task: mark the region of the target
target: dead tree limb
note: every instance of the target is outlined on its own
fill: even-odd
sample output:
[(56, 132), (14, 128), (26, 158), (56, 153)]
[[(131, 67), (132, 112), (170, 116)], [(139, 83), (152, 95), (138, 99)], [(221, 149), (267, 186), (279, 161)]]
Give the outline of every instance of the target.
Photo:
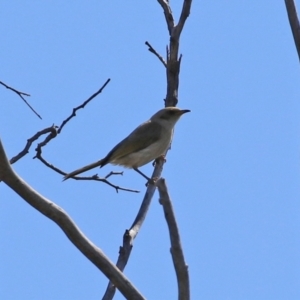
[(87, 238), (63, 209), (37, 192), (15, 173), (7, 159), (4, 149), (0, 139), (0, 181), (2, 181), (13, 190), (30, 205), (57, 224), (62, 230), (77, 249), (97, 267), (120, 291), (127, 299), (132, 299), (143, 300), (145, 299), (140, 293), (124, 275), (109, 259), (102, 251)]
[(169, 194), (166, 184), (165, 179), (161, 178), (157, 181), (157, 186), (159, 193), (159, 203), (163, 206), (164, 214), (166, 221), (168, 226), (171, 244), (171, 249), (170, 249), (175, 270), (177, 279), (178, 289), (178, 300), (186, 300), (190, 299), (189, 276), (188, 271), (188, 267), (185, 262), (185, 261), (178, 228), (172, 203)]

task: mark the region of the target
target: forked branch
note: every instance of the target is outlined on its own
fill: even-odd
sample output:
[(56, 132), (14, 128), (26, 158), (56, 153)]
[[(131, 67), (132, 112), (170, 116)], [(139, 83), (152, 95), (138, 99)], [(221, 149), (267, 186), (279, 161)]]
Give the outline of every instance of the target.
[(33, 108), (26, 100), (23, 96), (31, 97), (30, 96), (30, 94), (16, 90), (16, 89), (11, 87), (7, 85), (1, 81), (0, 80), (0, 84), (4, 86), (6, 88), (16, 93), (25, 103), (41, 120), (42, 118)]

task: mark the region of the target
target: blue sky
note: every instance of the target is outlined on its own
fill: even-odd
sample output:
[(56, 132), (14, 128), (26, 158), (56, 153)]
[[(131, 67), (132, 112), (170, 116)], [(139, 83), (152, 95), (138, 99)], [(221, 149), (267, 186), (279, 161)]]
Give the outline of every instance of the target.
[[(179, 107), (191, 109), (191, 113), (184, 116), (177, 125), (173, 144), (163, 174), (167, 181), (179, 225), (185, 257), (189, 267), (192, 299), (300, 299), (300, 217), (300, 158), (299, 154), (300, 112), (300, 68), (283, 1), (264, 1), (194, 1), (191, 14), (182, 33), (180, 51), (183, 55), (180, 77)], [(162, 10), (156, 1), (97, 1), (66, 3), (55, 1), (11, 1), (2, 6), (0, 11), (1, 57), (1, 81), (32, 95), (28, 100), (44, 119), (39, 121), (15, 94), (0, 86), (1, 104), (0, 121), (1, 137), (9, 157), (16, 155), (24, 147), (26, 140), (40, 130), (54, 124), (60, 125), (73, 109), (101, 87), (108, 77), (111, 81), (102, 94), (81, 111), (43, 151), (44, 157), (59, 168), (69, 171), (101, 158), (134, 128), (162, 107), (166, 91), (165, 69), (143, 43), (148, 40), (162, 55), (169, 39)], [(31, 207), (2, 183), (0, 187), (0, 234), (1, 238), (0, 299), (100, 299), (108, 281), (69, 241), (58, 227)], [(102, 183), (70, 181), (61, 183), (62, 177), (32, 158), (35, 154), (33, 146), (29, 154), (13, 166), (18, 174), (39, 192), (66, 210), (86, 235), (115, 262), (124, 232), (132, 223), (145, 192), (145, 180), (133, 171), (125, 170), (124, 176), (111, 178), (115, 184), (141, 190), (140, 194), (118, 192)], [(125, 273), (147, 299), (173, 299), (177, 297), (177, 287), (169, 250), (170, 244), (163, 213), (156, 192), (147, 218), (137, 238)], [(112, 170), (121, 171), (119, 167), (107, 166), (89, 173), (104, 176)], [(177, 20), (180, 10), (181, 0), (171, 4)], [(153, 169), (150, 163), (141, 170), (150, 175)], [(119, 292), (114, 299), (124, 299)]]

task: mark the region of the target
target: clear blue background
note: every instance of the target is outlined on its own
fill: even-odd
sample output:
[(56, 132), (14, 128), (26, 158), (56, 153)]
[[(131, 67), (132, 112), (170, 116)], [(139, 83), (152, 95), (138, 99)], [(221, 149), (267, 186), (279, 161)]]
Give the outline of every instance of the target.
[[(184, 116), (177, 126), (173, 145), (163, 172), (173, 200), (190, 275), (192, 299), (300, 299), (300, 204), (300, 97), (300, 67), (287, 17), (284, 1), (194, 1), (191, 13), (182, 34), (180, 51), (183, 55), (180, 78), (179, 107), (192, 109), (192, 113)], [(17, 95), (0, 86), (1, 107), (0, 114), (1, 137), (10, 158), (23, 149), (27, 139), (40, 130), (53, 124), (60, 125), (73, 109), (101, 87), (107, 78), (113, 79), (103, 92), (68, 124), (60, 135), (42, 150), (44, 157), (58, 168), (69, 171), (101, 158), (121, 139), (163, 106), (166, 89), (165, 70), (156, 57), (148, 52), (144, 42), (148, 41), (164, 56), (168, 37), (163, 11), (155, 0), (149, 1), (91, 1), (85, 2), (39, 1), (6, 1), (0, 8), (0, 80), (32, 95), (28, 100), (43, 117), (42, 122), (28, 109)], [(0, 264), (0, 299), (101, 299), (108, 281), (70, 242), (57, 226), (35, 210), (2, 183), (0, 187)], [(103, 183), (71, 181), (61, 182), (62, 177), (32, 158), (35, 154), (33, 145), (28, 155), (14, 165), (15, 171), (38, 191), (66, 210), (87, 236), (115, 262), (125, 229), (130, 227), (141, 202), (145, 189), (145, 180), (132, 170), (125, 170), (124, 176), (110, 178), (113, 182), (122, 186), (141, 190), (140, 194), (118, 192)], [(133, 251), (125, 273), (147, 299), (177, 299), (177, 285), (169, 251), (170, 245), (164, 216), (156, 192), (147, 218), (134, 243)], [(112, 170), (121, 171), (119, 167), (107, 166), (89, 173), (104, 176)], [(173, 1), (172, 8), (177, 21), (182, 1)], [(150, 175), (153, 167), (149, 164), (141, 169)], [(119, 292), (114, 299), (124, 299)]]

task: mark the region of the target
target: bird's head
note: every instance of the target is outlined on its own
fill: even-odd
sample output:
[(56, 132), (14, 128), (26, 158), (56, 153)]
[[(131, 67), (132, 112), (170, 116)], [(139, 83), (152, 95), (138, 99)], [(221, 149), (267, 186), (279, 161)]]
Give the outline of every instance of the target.
[(165, 108), (160, 110), (152, 116), (150, 120), (160, 122), (161, 124), (165, 124), (169, 126), (173, 127), (183, 114), (184, 114), (191, 111), (187, 109), (180, 109), (176, 107), (167, 107)]

